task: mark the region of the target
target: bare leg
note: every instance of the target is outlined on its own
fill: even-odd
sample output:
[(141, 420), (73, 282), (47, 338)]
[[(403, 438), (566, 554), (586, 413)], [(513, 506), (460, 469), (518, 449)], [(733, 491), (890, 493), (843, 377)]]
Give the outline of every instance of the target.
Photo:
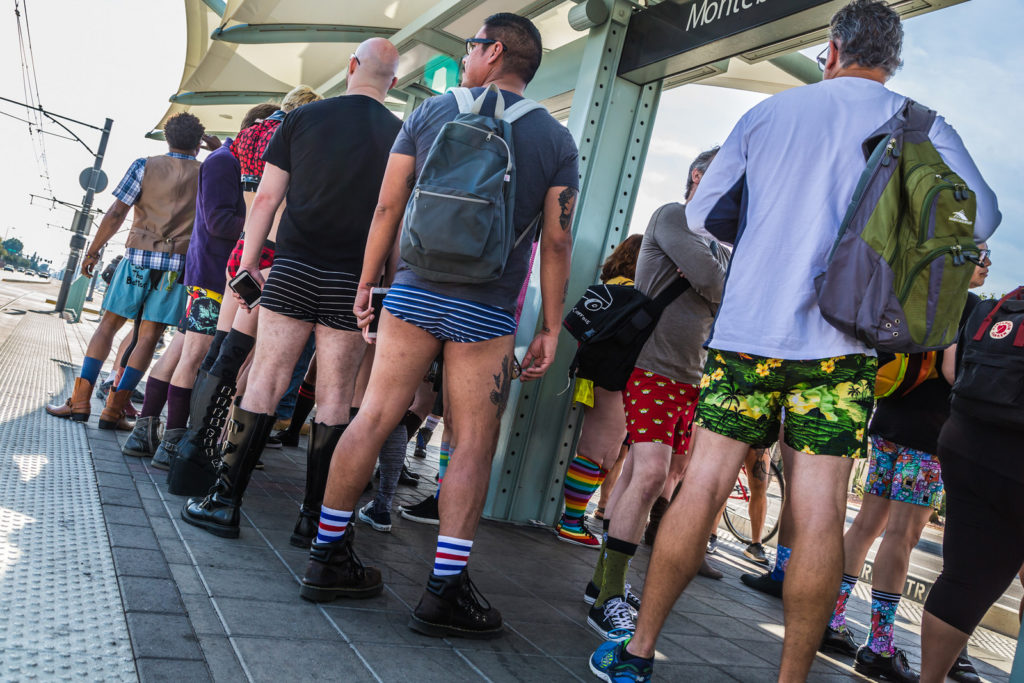
[(964, 633), (943, 621), (926, 610), (923, 615), (921, 636), (922, 650), (922, 663), (920, 677), (921, 683), (944, 683), (947, 674), (961, 652), (968, 642), (970, 634)]
[(145, 373), (151, 363), (156, 346), (167, 325), (143, 320), (139, 328), (138, 339), (127, 366)]
[(213, 340), (213, 336), (192, 332), (175, 335), (175, 342), (181, 336), (183, 340), (180, 357), (175, 367), (170, 383), (178, 387), (189, 388), (194, 384), (198, 370)]
[(618, 481), (622, 471), (624, 462), (629, 451), (629, 447), (625, 445), (621, 445), (617, 451), (616, 458), (612, 464), (606, 463), (603, 466), (609, 471), (600, 489), (600, 494), (598, 504), (598, 508), (602, 510), (607, 511), (611, 494)]
[[(845, 518), (846, 492), (853, 459), (792, 452), (792, 468), (787, 475), (792, 493), (790, 500), (793, 521), (793, 550), (784, 584), (785, 637), (779, 676), (780, 681), (805, 681), (833, 608), (843, 568), (843, 529)], [(793, 451), (786, 444), (782, 449)]]
[[(890, 513), (890, 502), (886, 499), (866, 492), (863, 498), (861, 507), (853, 522), (844, 535), (844, 563), (843, 572), (851, 576), (859, 576), (868, 553), (873, 542), (886, 528)], [(904, 584), (901, 580), (899, 588), (894, 592), (899, 592)], [(876, 557), (876, 572), (878, 567)]]
[(308, 338), (312, 323), (296, 320), (263, 308), (259, 308), (262, 323), (260, 334), (256, 341), (254, 361), (248, 378), (253, 390), (245, 392), (241, 406), (247, 412), (272, 415), (281, 396), (286, 391), (292, 370)]
[(748, 501), (748, 513), (751, 524), (751, 537), (753, 543), (761, 543), (764, 523), (767, 513), (768, 466), (770, 459), (767, 449), (753, 449), (749, 450), (745, 464), (750, 492), (750, 497)]
[(165, 382), (169, 382), (175, 371), (176, 366), (179, 362), (184, 344), (185, 338), (184, 334), (179, 333), (174, 335), (170, 343), (153, 366), (150, 372), (150, 379), (154, 379)]
[[(319, 325), (316, 328), (317, 352), (323, 366), (316, 375), (316, 392), (318, 399), (317, 421), (322, 424), (333, 425), (348, 424), (356, 378), (367, 346), (360, 332), (339, 331)], [(284, 390), (288, 390), (286, 381)]]
[(908, 572), (910, 555), (919, 540), (931, 513), (931, 507), (895, 501), (889, 504), (888, 522), (885, 528), (885, 533), (875, 558), (874, 569), (873, 587), (882, 591), (897, 594), (902, 592)]
[(128, 319), (108, 311), (103, 314), (98, 326), (90, 339), (86, 352), (87, 357), (105, 360), (109, 355), (113, 342), (113, 337)]
[(622, 491), (615, 504), (614, 515), (610, 517), (609, 536), (633, 543), (638, 543), (641, 539), (650, 509), (662, 489), (672, 456), (672, 448), (671, 444), (649, 443), (637, 443), (632, 446), (630, 456), (632, 463), (629, 481), (623, 482), (624, 476), (616, 487)]
[(691, 448), (692, 456), (682, 488), (663, 518), (654, 548), (643, 592), (644, 597), (638, 618), (636, 633), (628, 646), (629, 653), (645, 657), (653, 657), (658, 636), (668, 615), (679, 596), (696, 574), (704, 559), (708, 535), (715, 515), (727, 498), (748, 449), (748, 445), (695, 426)]

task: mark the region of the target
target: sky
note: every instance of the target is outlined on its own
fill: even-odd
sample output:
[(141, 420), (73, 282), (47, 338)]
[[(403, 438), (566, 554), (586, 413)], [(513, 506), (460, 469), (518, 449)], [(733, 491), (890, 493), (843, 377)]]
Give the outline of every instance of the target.
[[(111, 181), (106, 192), (97, 195), (95, 206), (106, 209), (113, 200), (111, 191), (135, 157), (163, 153), (165, 144), (142, 138), (167, 110), (167, 98), (177, 90), (185, 55), (185, 22), (181, 0), (106, 0), (89, 3), (72, 0), (17, 0), (27, 10), (40, 97), (44, 108), (100, 127), (107, 116), (115, 121), (103, 167)], [(1022, 141), (1018, 116), (1024, 109), (1024, 57), (1015, 49), (1024, 20), (1024, 3), (1019, 0), (974, 0), (905, 21), (904, 67), (887, 85), (937, 110), (956, 128), (999, 200), (1004, 221), (990, 242), (993, 264), (984, 292), (1003, 293), (1024, 281), (1024, 195), (1020, 191)], [(724, 141), (736, 120), (764, 95), (690, 84), (665, 92), (662, 96), (630, 231), (642, 232), (657, 206), (682, 199), (686, 168), (698, 152)], [(5, 162), (0, 168), (0, 236), (22, 239), (28, 253), (35, 251), (61, 265), (66, 259), (72, 210), (41, 199), (30, 200), (29, 194), (50, 196), (26, 125), (0, 114), (0, 137), (3, 141)], [(43, 135), (51, 186), (55, 198), (76, 204), (83, 198), (77, 175), (94, 160), (79, 143)], [(0, 0), (0, 96), (24, 101), (14, 0)], [(67, 124), (95, 150), (99, 131)], [(0, 102), (0, 112), (24, 117), (18, 107)], [(125, 229), (111, 244), (124, 245)], [(63, 134), (56, 126), (47, 124), (47, 130)], [(821, 48), (804, 50), (812, 58)]]

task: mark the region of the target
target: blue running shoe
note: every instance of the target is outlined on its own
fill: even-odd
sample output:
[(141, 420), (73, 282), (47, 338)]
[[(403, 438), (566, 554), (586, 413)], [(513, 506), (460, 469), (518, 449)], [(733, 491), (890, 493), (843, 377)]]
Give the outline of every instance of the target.
[(609, 641), (600, 645), (590, 658), (589, 663), (591, 671), (600, 679), (609, 683), (645, 683), (652, 680), (653, 668), (652, 660), (633, 656), (626, 652), (627, 641), (620, 643)]

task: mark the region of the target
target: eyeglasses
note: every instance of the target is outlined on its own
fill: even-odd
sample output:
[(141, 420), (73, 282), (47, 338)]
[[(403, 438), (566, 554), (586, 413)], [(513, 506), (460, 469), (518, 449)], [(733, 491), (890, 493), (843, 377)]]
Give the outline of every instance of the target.
[(990, 257), (991, 251), (990, 249), (979, 249), (978, 260), (980, 261), (984, 261)]
[(477, 44), (484, 45), (491, 45), (501, 42), (493, 39), (478, 38), (474, 38), (465, 39), (466, 55), (470, 55)]
[(361, 62), (359, 58), (353, 53), (350, 55), (350, 59), (354, 59), (356, 61), (357, 65), (357, 66), (361, 66)]
[(824, 49), (820, 52), (816, 58), (816, 61), (820, 71), (824, 73), (826, 65), (828, 58), (828, 54), (829, 48), (827, 44)]

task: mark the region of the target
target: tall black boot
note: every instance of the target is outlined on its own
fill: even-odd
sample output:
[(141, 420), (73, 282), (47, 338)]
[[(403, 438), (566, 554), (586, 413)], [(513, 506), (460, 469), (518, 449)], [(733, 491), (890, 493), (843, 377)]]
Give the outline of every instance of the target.
[(218, 442), (221, 430), (226, 422), (235, 388), (233, 383), (201, 370), (194, 385), (191, 399), (188, 430), (176, 445), (176, 455), (170, 466), (168, 477), (168, 491), (174, 495), (203, 496), (208, 492), (217, 478)]
[(275, 416), (249, 412), (237, 407), (231, 423), (217, 480), (205, 498), (190, 498), (181, 511), (181, 518), (188, 523), (206, 530), (216, 535), (229, 538), (237, 538), (239, 534), (240, 505), (254, 468), (259, 459), (275, 420)]
[(308, 549), (316, 535), (333, 452), (347, 425), (327, 425), (313, 421), (307, 444), (307, 471), (304, 497), (296, 524), (290, 539), (290, 544), (298, 548)]

